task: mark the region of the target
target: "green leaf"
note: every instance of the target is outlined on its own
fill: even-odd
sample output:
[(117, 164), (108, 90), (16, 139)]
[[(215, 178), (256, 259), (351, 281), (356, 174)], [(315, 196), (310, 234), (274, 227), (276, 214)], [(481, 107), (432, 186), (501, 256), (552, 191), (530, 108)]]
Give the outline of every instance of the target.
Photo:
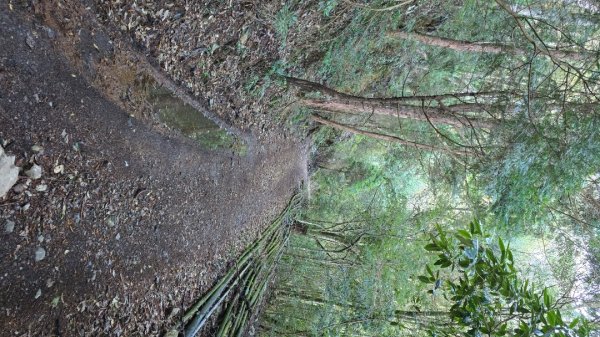
[(555, 310), (557, 318), (557, 323), (560, 325), (564, 325), (564, 323), (562, 317), (561, 312), (557, 310)]
[(457, 234), (456, 237), (462, 244), (466, 246), (470, 245), (471, 240), (470, 239), (470, 238), (464, 236), (459, 234)]
[(557, 318), (555, 312), (552, 310), (548, 312), (546, 316), (547, 321), (550, 326), (555, 326), (557, 323)]
[(452, 263), (448, 260), (446, 259), (442, 261), (439, 266), (442, 268), (446, 268), (452, 265)]
[(426, 270), (428, 274), (432, 277), (434, 277), (434, 275), (430, 267), (428, 266), (430, 265), (426, 265)]
[(420, 281), (427, 284), (432, 283), (434, 282), (430, 280), (431, 279), (427, 277), (422, 275), (419, 275), (418, 277), (419, 281)]
[(499, 247), (501, 251), (502, 254), (505, 254), (506, 250), (506, 248), (502, 239), (502, 238), (499, 237), (498, 239)]
[(491, 249), (487, 249), (486, 248), (485, 253), (489, 260), (496, 264), (497, 260), (492, 250)]
[(459, 262), (459, 266), (463, 268), (467, 268), (470, 264), (471, 263), (470, 260), (465, 259), (461, 259)]
[(499, 329), (496, 334), (499, 336), (503, 336), (506, 335), (507, 331), (507, 323), (504, 323)]
[(479, 220), (476, 219), (471, 222), (470, 227), (471, 234), (483, 234)]
[(548, 291), (548, 288), (545, 288), (543, 291), (543, 297), (544, 305), (546, 308), (550, 308), (551, 306), (551, 299), (550, 295)]
[(427, 244), (424, 248), (428, 251), (440, 251), (442, 250), (438, 245), (434, 243), (429, 243), (431, 244)]
[(571, 329), (575, 328), (579, 322), (580, 321), (580, 317), (576, 317), (569, 325), (570, 330)]
[(456, 234), (457, 238), (459, 238), (460, 240), (461, 237), (465, 239), (469, 240), (473, 237), (472, 236), (469, 232), (469, 231), (462, 229), (458, 230), (457, 230)]

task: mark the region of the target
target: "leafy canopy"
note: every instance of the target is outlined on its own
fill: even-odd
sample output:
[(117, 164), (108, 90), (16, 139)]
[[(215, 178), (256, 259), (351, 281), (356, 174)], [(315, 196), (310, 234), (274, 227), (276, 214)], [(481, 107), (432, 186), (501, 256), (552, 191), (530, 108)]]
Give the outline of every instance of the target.
[(482, 231), (480, 223), (476, 220), (471, 223), (468, 230), (458, 230), (449, 234), (437, 225), (437, 236), (432, 235), (425, 249), (437, 253), (437, 259), (434, 263), (434, 268), (426, 265), (426, 275), (418, 276), (421, 281), (434, 287), (428, 291), (432, 294), (440, 293), (449, 306), (448, 317), (451, 323), (428, 328), (433, 336), (578, 336), (590, 336), (590, 325), (585, 319), (575, 318), (570, 323), (563, 319), (558, 301), (553, 298), (548, 288), (538, 290), (528, 280), (521, 277), (516, 269), (511, 249), (499, 238), (496, 243)]

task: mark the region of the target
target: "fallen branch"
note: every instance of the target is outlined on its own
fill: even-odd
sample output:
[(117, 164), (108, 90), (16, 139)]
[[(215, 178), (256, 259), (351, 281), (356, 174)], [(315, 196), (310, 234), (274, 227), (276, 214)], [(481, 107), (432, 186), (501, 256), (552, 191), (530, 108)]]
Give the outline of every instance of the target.
[(373, 138), (393, 142), (423, 150), (436, 151), (451, 153), (457, 155), (472, 155), (473, 153), (469, 151), (457, 150), (446, 148), (441, 148), (434, 146), (415, 142), (403, 139), (399, 137), (363, 130), (326, 119), (316, 115), (311, 115), (311, 119), (321, 124), (333, 127), (345, 131), (367, 136)]

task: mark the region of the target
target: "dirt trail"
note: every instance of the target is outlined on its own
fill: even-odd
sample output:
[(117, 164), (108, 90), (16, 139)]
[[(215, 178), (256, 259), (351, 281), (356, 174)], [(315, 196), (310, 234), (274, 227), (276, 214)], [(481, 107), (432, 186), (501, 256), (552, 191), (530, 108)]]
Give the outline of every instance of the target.
[(22, 16), (2, 2), (0, 6), (0, 141), (4, 142), (6, 152), (17, 156), (17, 164), (25, 169), (36, 163), (44, 169), (41, 179), (19, 178), (19, 193), (13, 189), (0, 204), (0, 336), (160, 336), (203, 291), (207, 290), (244, 246), (255, 239), (260, 231), (281, 209), (306, 175), (305, 151), (300, 143), (275, 132), (249, 147), (247, 155), (241, 156), (227, 150), (209, 151), (178, 135), (162, 132), (133, 118), (95, 89), (52, 45), (55, 32)]

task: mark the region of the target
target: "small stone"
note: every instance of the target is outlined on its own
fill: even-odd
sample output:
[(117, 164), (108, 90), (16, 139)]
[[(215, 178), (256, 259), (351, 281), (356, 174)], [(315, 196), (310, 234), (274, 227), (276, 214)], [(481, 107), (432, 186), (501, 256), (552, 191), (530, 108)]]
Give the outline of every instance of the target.
[(4, 231), (7, 233), (12, 233), (14, 231), (15, 223), (15, 222), (10, 220), (6, 220), (5, 224), (4, 225)]
[(27, 203), (21, 207), (22, 212), (23, 211), (25, 211), (29, 210), (30, 206), (31, 206), (30, 203)]
[(42, 174), (42, 169), (39, 165), (35, 164), (28, 170), (24, 173), (29, 177), (34, 180), (41, 178)]
[(118, 233), (115, 238), (116, 240), (120, 240), (120, 233)]
[(6, 156), (2, 147), (0, 147), (0, 198), (4, 197), (4, 196), (16, 183), (18, 179), (19, 168), (14, 165), (15, 160), (14, 156)]
[(39, 235), (38, 238), (37, 238), (40, 243), (44, 241), (44, 236), (43, 235)]
[(64, 172), (64, 165), (60, 164), (62, 165), (56, 165), (53, 170), (54, 173), (56, 174), (60, 174)]
[(45, 28), (48, 38), (53, 39), (56, 37), (56, 34), (54, 30), (48, 27), (45, 27)]
[(29, 32), (26, 37), (26, 43), (29, 47), (29, 48), (33, 49), (35, 46), (35, 41), (33, 37)]
[(42, 294), (42, 293), (41, 289), (38, 289), (35, 296), (35, 299), (39, 298)]
[(179, 336), (179, 330), (175, 329), (168, 331), (166, 335), (164, 336), (167, 337), (175, 337)]
[(168, 315), (168, 318), (170, 318), (174, 317), (178, 315), (181, 309), (177, 307), (176, 307), (172, 309)]
[(38, 262), (42, 260), (46, 257), (46, 252), (44, 248), (40, 247), (38, 247), (35, 252), (35, 261)]
[(33, 145), (31, 148), (32, 151), (38, 153), (43, 151), (43, 147), (42, 147), (38, 145)]
[(36, 186), (36, 191), (40, 192), (44, 192), (47, 191), (48, 187), (46, 184), (43, 184)]
[(47, 278), (46, 285), (49, 288), (53, 286), (55, 282), (53, 281), (55, 280), (53, 280), (49, 278), (48, 280)]
[(18, 184), (13, 187), (13, 191), (17, 193), (21, 193), (25, 191), (27, 188), (28, 187), (24, 184)]

